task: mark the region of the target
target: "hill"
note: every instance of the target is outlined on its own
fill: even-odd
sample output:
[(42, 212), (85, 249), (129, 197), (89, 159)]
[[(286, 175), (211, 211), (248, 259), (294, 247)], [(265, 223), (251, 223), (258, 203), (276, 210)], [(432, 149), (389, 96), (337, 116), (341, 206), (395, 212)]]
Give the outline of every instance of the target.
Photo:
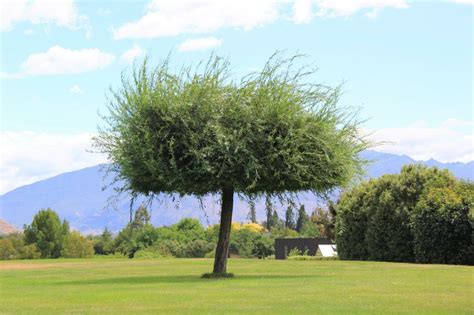
[(0, 236), (2, 235), (6, 235), (20, 231), (17, 228), (5, 221), (1, 219), (0, 220)]
[[(86, 233), (98, 233), (106, 226), (114, 232), (120, 229), (129, 221), (129, 196), (123, 196), (112, 204), (108, 201), (114, 194), (113, 188), (102, 189), (110, 181), (101, 170), (101, 165), (91, 167), (66, 173), (28, 185), (20, 187), (0, 196), (0, 217), (19, 228), (26, 224), (30, 224), (34, 215), (39, 209), (50, 207), (59, 213), (61, 217), (67, 219), (73, 228)], [(167, 198), (160, 196), (149, 208), (152, 212), (152, 223), (156, 225), (167, 225), (175, 223), (183, 217), (195, 217), (205, 224), (218, 222), (219, 200), (216, 196), (209, 196), (202, 199), (203, 209), (197, 199), (193, 197), (178, 198), (178, 196)], [(363, 157), (372, 161), (367, 170), (367, 177), (375, 178), (385, 174), (398, 173), (403, 165), (410, 164), (418, 162), (409, 157), (370, 151), (365, 151)], [(443, 163), (433, 160), (429, 160), (424, 164), (449, 169), (457, 177), (474, 181), (474, 162), (466, 163)], [(246, 221), (247, 209), (247, 202), (236, 197), (234, 213), (234, 221)], [(306, 210), (311, 211), (320, 202), (313, 194), (301, 193), (299, 197), (300, 201), (306, 205)], [(264, 214), (264, 201), (257, 201), (257, 212), (259, 220), (263, 220)], [(279, 215), (283, 218), (285, 206), (278, 205)]]

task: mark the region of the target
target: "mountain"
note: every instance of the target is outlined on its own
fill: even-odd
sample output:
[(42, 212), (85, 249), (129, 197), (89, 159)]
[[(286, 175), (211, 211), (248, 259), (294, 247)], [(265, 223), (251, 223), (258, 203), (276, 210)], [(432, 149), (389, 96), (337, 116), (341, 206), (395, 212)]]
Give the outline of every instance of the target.
[[(103, 165), (91, 167), (66, 173), (28, 185), (20, 187), (0, 196), (0, 217), (20, 229), (25, 224), (30, 224), (35, 213), (40, 209), (49, 207), (58, 212), (61, 218), (67, 219), (72, 227), (86, 233), (98, 233), (106, 226), (113, 231), (118, 231), (129, 221), (130, 213), (129, 196), (124, 196), (111, 200), (114, 193), (113, 187), (102, 189), (110, 181), (101, 170)], [(178, 196), (166, 197), (160, 196), (150, 207), (152, 214), (152, 223), (156, 225), (167, 225), (175, 223), (184, 217), (195, 217), (205, 224), (218, 223), (219, 201), (218, 196), (209, 196), (202, 199), (203, 209), (197, 199), (193, 197), (178, 198)], [(375, 178), (385, 174), (398, 173), (403, 165), (418, 162), (409, 157), (372, 151), (364, 151), (362, 157), (372, 161), (367, 170), (367, 177)], [(433, 160), (419, 163), (449, 169), (456, 177), (474, 181), (474, 162), (464, 163), (443, 163)], [(236, 197), (234, 212), (234, 221), (246, 221), (247, 209), (247, 202)], [(299, 198), (300, 202), (304, 203), (308, 212), (320, 202), (314, 195), (307, 193), (300, 193)], [(258, 200), (257, 205), (258, 220), (264, 220), (264, 200)], [(277, 203), (277, 207), (280, 217), (284, 217), (285, 206)], [(136, 205), (142, 201), (138, 200)]]
[(6, 235), (20, 231), (12, 225), (5, 221), (0, 219), (0, 236), (5, 235)]

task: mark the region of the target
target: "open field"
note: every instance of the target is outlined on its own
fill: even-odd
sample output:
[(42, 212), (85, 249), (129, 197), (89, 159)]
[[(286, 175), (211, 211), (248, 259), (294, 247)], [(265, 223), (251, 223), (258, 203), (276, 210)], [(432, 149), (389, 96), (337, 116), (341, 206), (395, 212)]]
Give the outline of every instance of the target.
[(229, 270), (237, 275), (232, 279), (201, 279), (200, 274), (211, 270), (212, 259), (167, 259), (151, 260), (99, 259), (88, 260), (70, 259), (0, 262), (0, 314), (105, 313), (186, 313), (190, 314), (209, 313), (297, 313), (301, 314), (318, 313), (368, 313), (377, 314), (400, 313), (451, 314), (472, 314), (474, 309), (474, 268), (466, 266), (426, 265), (368, 262), (330, 261), (287, 261), (230, 259)]

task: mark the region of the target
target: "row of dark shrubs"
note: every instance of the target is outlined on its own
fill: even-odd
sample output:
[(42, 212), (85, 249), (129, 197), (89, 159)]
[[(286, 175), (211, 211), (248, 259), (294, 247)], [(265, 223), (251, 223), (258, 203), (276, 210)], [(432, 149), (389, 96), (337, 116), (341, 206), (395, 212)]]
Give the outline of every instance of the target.
[(343, 194), (337, 205), (336, 237), (339, 259), (454, 264), (473, 264), (474, 249), (473, 244), (473, 226), (474, 184), (457, 180), (449, 172), (417, 165), (403, 167), (401, 174), (384, 176), (361, 184)]

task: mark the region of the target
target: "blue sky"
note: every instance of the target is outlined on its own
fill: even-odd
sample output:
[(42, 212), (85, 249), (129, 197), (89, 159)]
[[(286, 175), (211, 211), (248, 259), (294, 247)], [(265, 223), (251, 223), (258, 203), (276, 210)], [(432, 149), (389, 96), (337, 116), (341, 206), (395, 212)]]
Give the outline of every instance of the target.
[(118, 86), (121, 72), (131, 70), (133, 60), (139, 62), (147, 53), (152, 63), (171, 54), (174, 64), (194, 63), (207, 58), (211, 52), (230, 57), (236, 78), (260, 68), (268, 57), (277, 50), (286, 50), (288, 54), (303, 53), (320, 69), (316, 80), (332, 85), (344, 84), (344, 94), (340, 104), (361, 107), (360, 117), (368, 119), (364, 126), (364, 132), (373, 132), (372, 138), (391, 142), (377, 149), (383, 151), (408, 155), (418, 159), (435, 158), (442, 161), (468, 161), (474, 159), (473, 138), (473, 1), (331, 0), (194, 1), (190, 0), (120, 1), (2, 1), (1, 41), (1, 128), (0, 139), (3, 149), (0, 166), (0, 193), (21, 185), (56, 174), (105, 161), (104, 157), (85, 152), (100, 121), (98, 113), (105, 113), (107, 88)]

